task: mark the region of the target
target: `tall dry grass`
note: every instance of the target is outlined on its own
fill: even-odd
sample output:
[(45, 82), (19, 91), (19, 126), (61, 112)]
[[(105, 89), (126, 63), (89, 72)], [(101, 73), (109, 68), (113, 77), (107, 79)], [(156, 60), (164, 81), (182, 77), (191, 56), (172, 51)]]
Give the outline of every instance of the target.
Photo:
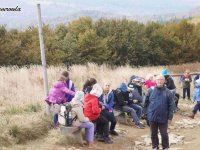
[[(42, 66), (35, 66), (25, 67), (19, 68), (15, 66), (11, 67), (0, 67), (0, 121), (0, 132), (2, 133), (0, 137), (0, 141), (3, 141), (0, 144), (6, 146), (12, 144), (10, 138), (20, 141), (20, 143), (23, 143), (23, 139), (31, 139), (32, 136), (36, 138), (39, 136), (34, 134), (35, 132), (43, 135), (37, 128), (41, 124), (45, 124), (44, 131), (47, 134), (47, 129), (48, 123), (46, 123), (40, 119), (44, 111), (44, 93), (42, 73)], [(76, 90), (81, 90), (84, 82), (88, 77), (92, 77), (97, 79), (97, 80), (101, 85), (105, 81), (111, 81), (113, 89), (117, 88), (121, 82), (128, 83), (130, 75), (137, 75), (145, 78), (147, 74), (160, 74), (163, 68), (167, 68), (171, 74), (183, 73), (185, 69), (189, 69), (193, 72), (198, 72), (199, 70), (200, 63), (187, 64), (181, 65), (166, 66), (146, 67), (133, 68), (129, 66), (123, 66), (112, 69), (108, 66), (104, 65), (99, 66), (95, 64), (90, 63), (85, 66), (80, 65), (76, 65), (72, 66), (69, 72), (70, 74), (70, 78), (74, 81)], [(48, 73), (48, 77), (49, 89), (53, 84), (59, 77), (61, 72), (67, 69), (65, 66), (53, 67), (55, 66), (50, 66), (47, 71)], [(26, 132), (29, 132), (33, 134), (26, 137), (22, 129), (26, 129)], [(181, 90), (178, 82), (178, 78), (174, 78), (179, 91)], [(34, 122), (36, 125), (38, 121), (38, 126), (32, 126), (33, 128), (29, 126)], [(15, 135), (15, 131), (19, 135), (23, 135), (19, 137)], [(32, 133), (31, 130), (36, 130)]]

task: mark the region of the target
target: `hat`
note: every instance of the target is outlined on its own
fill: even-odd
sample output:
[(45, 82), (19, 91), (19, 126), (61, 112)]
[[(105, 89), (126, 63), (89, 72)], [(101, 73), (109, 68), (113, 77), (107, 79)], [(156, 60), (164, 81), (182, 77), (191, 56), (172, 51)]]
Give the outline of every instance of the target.
[(95, 84), (94, 84), (91, 91), (90, 90), (90, 94), (95, 96), (100, 97), (102, 95), (103, 91), (102, 87), (97, 83)]
[(167, 69), (163, 69), (161, 74), (165, 76), (166, 75), (168, 75), (168, 70)]
[(77, 91), (75, 94), (74, 98), (72, 99), (74, 100), (83, 102), (84, 98), (84, 92), (82, 91)]

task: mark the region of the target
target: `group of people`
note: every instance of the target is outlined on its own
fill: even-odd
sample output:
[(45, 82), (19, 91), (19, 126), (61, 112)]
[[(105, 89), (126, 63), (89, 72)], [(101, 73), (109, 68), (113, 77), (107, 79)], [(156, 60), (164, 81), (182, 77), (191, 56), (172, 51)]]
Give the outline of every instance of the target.
[[(146, 119), (150, 127), (152, 144), (152, 149), (159, 149), (158, 130), (159, 128), (162, 139), (162, 147), (166, 150), (169, 148), (169, 140), (167, 131), (168, 125), (171, 121), (177, 105), (176, 100), (176, 87), (172, 78), (169, 74), (167, 69), (163, 69), (161, 75), (156, 76), (150, 75), (147, 80), (137, 76), (131, 76), (129, 84), (121, 83), (117, 89), (113, 90), (112, 91), (110, 82), (105, 82), (103, 86), (99, 85), (96, 79), (92, 78), (88, 79), (83, 86), (82, 91), (75, 92), (74, 83), (69, 78), (69, 73), (66, 71), (62, 72), (61, 76), (51, 89), (47, 98), (46, 101), (51, 107), (50, 108), (53, 113), (53, 125), (56, 129), (58, 125), (58, 116), (60, 109), (60, 105), (70, 102), (72, 107), (72, 117), (76, 117), (75, 121), (73, 121), (73, 125), (81, 128), (85, 128), (85, 138), (87, 142), (88, 148), (95, 148), (94, 138), (107, 144), (114, 143), (109, 136), (109, 134), (117, 136), (118, 134), (115, 129), (117, 121), (114, 115), (114, 110), (125, 112), (133, 118), (133, 124), (138, 128), (142, 129), (146, 126), (140, 121), (142, 117)], [(195, 90), (197, 94), (195, 98), (200, 101), (200, 79), (195, 80)], [(200, 108), (199, 103), (194, 109), (191, 118), (193, 118), (196, 113)], [(186, 79), (180, 79), (186, 81), (187, 77), (183, 77)], [(184, 92), (188, 92), (188, 90), (184, 90)], [(109, 122), (111, 123), (109, 128)]]

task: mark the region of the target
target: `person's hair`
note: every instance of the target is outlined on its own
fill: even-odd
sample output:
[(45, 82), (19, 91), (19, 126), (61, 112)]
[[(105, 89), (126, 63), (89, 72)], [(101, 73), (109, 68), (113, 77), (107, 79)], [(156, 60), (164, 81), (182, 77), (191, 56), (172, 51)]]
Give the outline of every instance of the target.
[(69, 74), (67, 71), (63, 71), (61, 74), (60, 79), (59, 77), (59, 81), (65, 81), (67, 78), (68, 80)]
[(90, 78), (86, 80), (83, 86), (83, 92), (84, 90), (84, 93), (87, 88), (87, 87), (91, 87), (98, 82), (97, 81), (95, 78)]

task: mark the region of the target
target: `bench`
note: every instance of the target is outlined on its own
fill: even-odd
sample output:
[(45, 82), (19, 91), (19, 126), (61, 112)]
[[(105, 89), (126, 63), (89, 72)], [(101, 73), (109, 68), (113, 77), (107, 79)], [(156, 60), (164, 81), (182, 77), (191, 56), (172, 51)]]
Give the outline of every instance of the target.
[(119, 122), (119, 123), (128, 125), (130, 121), (129, 122), (130, 118), (125, 112), (123, 112), (118, 110), (114, 110), (113, 112), (115, 117), (116, 117), (117, 122)]
[(68, 126), (60, 126), (61, 135), (62, 134), (63, 134), (70, 137), (71, 138), (75, 139), (73, 140), (80, 144), (83, 145), (83, 144), (82, 129), (78, 127)]

